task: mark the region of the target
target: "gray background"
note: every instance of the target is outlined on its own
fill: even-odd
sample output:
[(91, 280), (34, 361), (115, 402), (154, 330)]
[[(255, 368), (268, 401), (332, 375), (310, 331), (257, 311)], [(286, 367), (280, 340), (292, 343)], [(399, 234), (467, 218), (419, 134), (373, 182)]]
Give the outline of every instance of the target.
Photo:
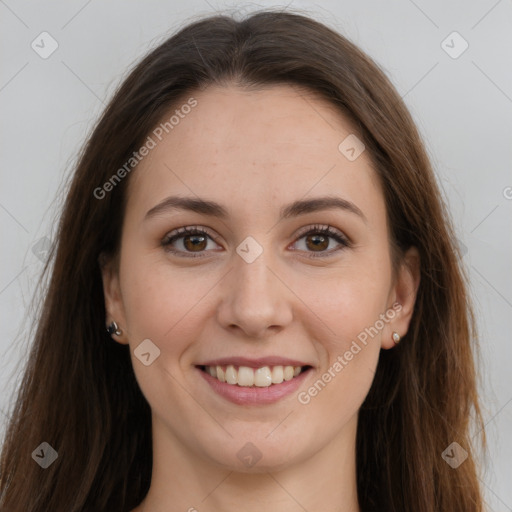
[[(469, 276), (478, 318), (482, 359), (477, 363), (482, 380), (482, 396), (490, 450), (482, 480), (491, 511), (512, 511), (512, 441), (512, 399), (511, 372), (512, 282), (511, 261), (512, 157), (512, 0), (460, 1), (392, 0), (291, 2), (290, 9), (301, 9), (347, 36), (380, 64), (405, 100), (423, 136), (453, 216)], [(89, 130), (129, 67), (151, 48), (177, 30), (187, 20), (216, 11), (246, 13), (266, 6), (284, 7), (273, 2), (235, 4), (211, 0), (169, 1), (74, 0), (70, 1), (0, 0), (1, 73), (0, 78), (1, 144), (0, 230), (2, 253), (0, 272), (0, 435), (4, 430), (12, 390), (20, 378), (20, 371), (29, 347), (29, 327), (32, 316), (31, 299), (42, 267), (41, 256), (54, 233), (56, 211), (60, 203), (55, 199)], [(30, 45), (45, 30), (58, 42), (58, 49), (44, 60)], [(459, 54), (463, 42), (448, 36), (456, 30), (470, 46), (454, 59), (442, 47)]]

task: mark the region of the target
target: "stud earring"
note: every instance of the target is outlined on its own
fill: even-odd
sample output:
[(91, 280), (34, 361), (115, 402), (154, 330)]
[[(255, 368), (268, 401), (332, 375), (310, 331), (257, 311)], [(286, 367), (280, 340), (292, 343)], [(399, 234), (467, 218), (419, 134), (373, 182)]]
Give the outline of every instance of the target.
[(119, 327), (115, 321), (112, 321), (107, 327), (107, 331), (110, 335), (114, 334), (118, 336), (120, 336), (122, 333), (121, 329)]
[(397, 332), (393, 332), (392, 337), (393, 340), (395, 344), (397, 344), (399, 343), (401, 338), (399, 334)]

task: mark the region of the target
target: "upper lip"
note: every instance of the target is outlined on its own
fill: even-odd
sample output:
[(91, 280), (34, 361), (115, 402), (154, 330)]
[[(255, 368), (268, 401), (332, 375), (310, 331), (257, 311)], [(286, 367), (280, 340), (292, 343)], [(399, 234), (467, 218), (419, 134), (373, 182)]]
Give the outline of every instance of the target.
[(269, 357), (253, 358), (254, 359), (243, 357), (228, 357), (210, 360), (202, 363), (196, 366), (225, 366), (229, 365), (238, 366), (244, 366), (254, 368), (258, 368), (266, 366), (312, 366), (307, 363), (301, 361), (275, 356), (267, 356)]

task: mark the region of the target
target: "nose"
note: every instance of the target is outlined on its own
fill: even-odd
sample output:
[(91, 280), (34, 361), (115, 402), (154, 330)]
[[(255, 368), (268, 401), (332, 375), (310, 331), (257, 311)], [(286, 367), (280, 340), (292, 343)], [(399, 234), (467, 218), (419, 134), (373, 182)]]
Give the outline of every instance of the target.
[(218, 321), (226, 329), (233, 331), (239, 330), (249, 337), (255, 339), (265, 338), (270, 332), (277, 333), (290, 323), (293, 317), (292, 302), (294, 295), (287, 286), (285, 280), (266, 255), (270, 252), (266, 250), (253, 262), (248, 263), (236, 254), (234, 258), (234, 266), (224, 279), (221, 285), (222, 298), (218, 308)]

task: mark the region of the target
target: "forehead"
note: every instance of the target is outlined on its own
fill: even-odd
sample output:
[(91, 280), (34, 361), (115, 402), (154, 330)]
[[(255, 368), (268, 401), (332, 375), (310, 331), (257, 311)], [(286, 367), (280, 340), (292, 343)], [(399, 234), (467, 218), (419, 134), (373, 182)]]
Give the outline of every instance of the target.
[[(132, 206), (149, 207), (172, 193), (209, 197), (238, 206), (258, 209), (292, 201), (307, 195), (324, 195), (338, 192), (354, 202), (372, 196), (377, 207), (383, 207), (378, 181), (366, 151), (351, 162), (339, 148), (341, 142), (357, 135), (350, 122), (331, 104), (308, 91), (289, 85), (276, 85), (256, 90), (249, 90), (233, 86), (213, 86), (201, 91), (195, 91), (177, 103), (150, 135), (156, 144), (131, 177), (129, 200)], [(182, 108), (191, 98), (197, 102), (193, 108)]]

